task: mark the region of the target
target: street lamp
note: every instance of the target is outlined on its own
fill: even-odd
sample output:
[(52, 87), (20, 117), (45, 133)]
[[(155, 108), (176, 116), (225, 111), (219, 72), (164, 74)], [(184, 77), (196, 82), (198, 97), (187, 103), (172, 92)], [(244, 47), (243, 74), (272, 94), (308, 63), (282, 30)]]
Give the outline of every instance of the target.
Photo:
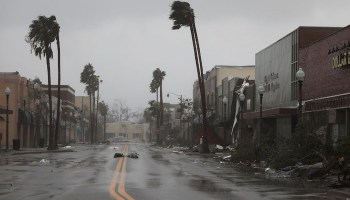
[(34, 102), (37, 108), (37, 118), (36, 122), (37, 124), (36, 129), (37, 127), (36, 134), (34, 136), (34, 145), (36, 146), (38, 141), (38, 137), (40, 134), (40, 114), (39, 110), (40, 100), (38, 99), (36, 99), (35, 102)]
[(226, 96), (224, 96), (222, 102), (223, 100), (224, 112), (223, 111), (224, 119), (224, 145), (226, 146), (227, 137), (226, 130), (226, 105), (228, 101), (228, 100)]
[(258, 88), (258, 90), (260, 97), (260, 113), (259, 128), (259, 134), (257, 138), (258, 139), (258, 143), (259, 145), (261, 135), (262, 133), (262, 106), (263, 94), (265, 91), (265, 89), (262, 83), (261, 82)]
[(241, 118), (240, 116), (241, 122), (241, 128), (240, 133), (241, 131), (240, 135), (241, 133), (241, 138), (243, 138), (243, 106), (245, 98), (245, 96), (242, 92), (239, 96), (239, 97), (241, 104)]
[(69, 121), (70, 125), (69, 130), (68, 142), (70, 145), (71, 139), (71, 123), (73, 114), (71, 111), (69, 114)]
[(67, 123), (66, 125), (67, 122), (68, 114), (66, 111), (64, 114), (64, 127), (65, 125), (64, 139), (63, 139), (65, 144), (66, 144), (67, 136)]
[(296, 77), (298, 81), (299, 90), (298, 88), (299, 93), (298, 98), (299, 105), (298, 106), (298, 123), (301, 124), (302, 122), (302, 84), (304, 80), (305, 76), (305, 74), (303, 70), (301, 69), (303, 68), (299, 68), (299, 69), (296, 74)]
[(8, 151), (9, 147), (9, 115), (8, 117), (9, 113), (9, 96), (11, 93), (11, 91), (9, 87), (6, 87), (5, 92), (4, 92), (6, 96), (7, 107), (6, 108), (6, 151)]

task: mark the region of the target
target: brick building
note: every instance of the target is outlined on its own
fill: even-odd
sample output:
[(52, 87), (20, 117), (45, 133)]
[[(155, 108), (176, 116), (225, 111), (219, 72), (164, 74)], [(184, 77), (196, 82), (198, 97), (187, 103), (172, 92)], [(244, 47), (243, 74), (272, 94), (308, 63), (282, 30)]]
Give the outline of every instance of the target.
[[(295, 131), (295, 127), (297, 122), (298, 90), (298, 82), (296, 78), (296, 73), (302, 65), (299, 61), (304, 57), (302, 49), (342, 29), (335, 27), (298, 27), (298, 28), (261, 51), (256, 54), (255, 64), (256, 68), (256, 72), (255, 76), (256, 84), (254, 95), (254, 108), (255, 112), (244, 113), (243, 120), (253, 120), (254, 132), (255, 136), (260, 133), (261, 137), (272, 138), (272, 143), (282, 143), (292, 135)], [(262, 130), (259, 130), (259, 107), (260, 103), (259, 94), (257, 88), (259, 84), (263, 84), (265, 88), (262, 103), (263, 111)], [(317, 80), (320, 73), (316, 73), (313, 75), (309, 75), (307, 70), (306, 74), (305, 85), (309, 84), (309, 77), (312, 76)], [(327, 55), (329, 47), (325, 50), (317, 49), (313, 49), (314, 54), (325, 52)], [(311, 89), (303, 88), (303, 93), (307, 93), (304, 90), (312, 90), (316, 88)], [(319, 68), (316, 64), (312, 68)], [(322, 84), (318, 81), (315, 85)], [(314, 62), (317, 63), (316, 59)]]
[(304, 120), (309, 124), (308, 128), (310, 132), (318, 133), (324, 131), (330, 134), (335, 144), (339, 137), (347, 136), (350, 132), (350, 25), (320, 40), (311, 44), (300, 51), (300, 58), (299, 65), (305, 73), (305, 79), (303, 85), (304, 116)]

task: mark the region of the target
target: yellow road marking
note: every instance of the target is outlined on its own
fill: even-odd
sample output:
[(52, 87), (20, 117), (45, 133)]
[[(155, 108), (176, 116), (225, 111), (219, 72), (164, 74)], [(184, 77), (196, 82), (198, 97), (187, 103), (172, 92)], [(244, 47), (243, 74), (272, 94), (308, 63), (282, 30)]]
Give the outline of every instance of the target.
[[(117, 200), (126, 200), (124, 199), (130, 200), (134, 200), (125, 190), (125, 175), (126, 169), (127, 157), (121, 157), (118, 162), (114, 177), (109, 187), (109, 191), (112, 196)], [(118, 189), (118, 193), (115, 191), (118, 180), (119, 173), (121, 173), (121, 177), (119, 183)], [(125, 145), (122, 152), (126, 155), (128, 152), (128, 145)], [(123, 165), (122, 169), (121, 171), (121, 167)]]
[[(122, 171), (121, 177), (118, 189), (118, 192), (127, 199), (130, 200), (134, 200), (134, 198), (133, 198), (126, 192), (125, 191), (125, 177), (126, 167), (127, 159), (129, 158), (125, 157), (124, 160)], [(127, 149), (128, 151), (128, 148)]]
[[(109, 189), (110, 194), (117, 200), (124, 200), (123, 196), (122, 198), (119, 194), (117, 194), (115, 190), (116, 186), (119, 173), (123, 160), (123, 158), (119, 158), (119, 159), (115, 173), (115, 174), (111, 183)], [(124, 152), (126, 148), (125, 148), (126, 146), (124, 146), (124, 150), (123, 150)]]

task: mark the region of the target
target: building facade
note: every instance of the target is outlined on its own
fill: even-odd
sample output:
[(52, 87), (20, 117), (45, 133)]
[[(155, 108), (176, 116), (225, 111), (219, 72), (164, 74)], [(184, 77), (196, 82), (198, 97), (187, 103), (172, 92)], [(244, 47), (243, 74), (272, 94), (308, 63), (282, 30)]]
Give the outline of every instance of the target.
[[(261, 133), (261, 137), (268, 137), (272, 136), (274, 143), (282, 143), (289, 138), (295, 131), (295, 126), (297, 122), (298, 92), (298, 82), (295, 74), (300, 66), (301, 50), (311, 44), (341, 29), (340, 28), (326, 27), (300, 27), (256, 54), (255, 64), (256, 66), (256, 85), (254, 94), (255, 98), (254, 105), (255, 112), (248, 113), (244, 113), (243, 120), (254, 120), (255, 134)], [(259, 107), (260, 103), (259, 94), (257, 88), (262, 83), (266, 91), (263, 94), (262, 104), (263, 110), (262, 114), (263, 118), (261, 122), (262, 124), (262, 130), (259, 130)], [(319, 75), (318, 73), (315, 77)]]
[(119, 121), (121, 122), (107, 123), (106, 124), (106, 132), (111, 139), (122, 140), (126, 140), (140, 142), (145, 140), (144, 136), (145, 128), (143, 124), (136, 123), (127, 121)]
[(9, 99), (9, 104), (8, 104), (10, 112), (9, 117), (9, 130), (8, 128), (9, 136), (8, 140), (9, 142), (9, 148), (17, 149), (21, 147), (36, 147), (41, 146), (42, 148), (47, 138), (47, 121), (46, 102), (47, 96), (41, 94), (40, 87), (36, 87), (37, 85), (33, 81), (21, 76), (18, 72), (2, 72), (0, 75), (0, 89), (1, 87), (0, 103), (1, 107), (0, 112), (0, 118), (1, 148), (6, 144), (6, 114), (5, 110), (7, 105), (6, 98), (4, 91), (7, 86), (10, 90)]
[(335, 145), (338, 139), (350, 135), (350, 46), (350, 26), (348, 26), (306, 47), (300, 51), (300, 58), (299, 65), (305, 73), (305, 79), (302, 87), (304, 107), (304, 116), (303, 120), (309, 125), (307, 127), (309, 132), (323, 134), (328, 133)]

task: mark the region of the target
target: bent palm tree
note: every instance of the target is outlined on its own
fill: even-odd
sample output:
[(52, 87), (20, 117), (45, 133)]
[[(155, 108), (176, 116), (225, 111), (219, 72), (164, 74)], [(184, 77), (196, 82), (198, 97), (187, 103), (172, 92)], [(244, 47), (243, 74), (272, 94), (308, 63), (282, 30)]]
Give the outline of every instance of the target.
[(55, 22), (56, 18), (54, 15), (48, 18), (44, 16), (39, 16), (38, 19), (32, 21), (32, 23), (29, 27), (29, 32), (26, 38), (26, 42), (31, 45), (32, 50), (34, 50), (35, 56), (37, 56), (41, 59), (42, 54), (46, 59), (47, 70), (48, 80), (48, 85), (49, 107), (49, 143), (48, 150), (54, 150), (53, 144), (54, 142), (52, 124), (53, 124), (52, 109), (52, 102), (51, 83), (50, 60), (53, 56), (53, 53), (51, 48), (51, 44), (56, 38), (55, 27), (57, 23)]
[(179, 29), (184, 26), (186, 27), (190, 27), (195, 58), (197, 72), (199, 88), (200, 88), (201, 99), (203, 115), (203, 130), (204, 128), (203, 137), (203, 153), (209, 153), (208, 138), (206, 112), (205, 88), (204, 85), (204, 77), (202, 63), (198, 37), (195, 24), (195, 18), (193, 10), (190, 6), (190, 4), (186, 2), (174, 1), (171, 7), (172, 12), (169, 17), (174, 23), (172, 29), (175, 30)]
[(58, 149), (58, 140), (60, 121), (60, 116), (61, 112), (60, 109), (61, 97), (60, 93), (61, 81), (61, 75), (60, 56), (60, 44), (59, 35), (60, 27), (58, 23), (56, 23), (54, 27), (54, 32), (56, 32), (57, 53), (58, 65), (58, 83), (57, 102), (57, 108), (56, 124), (55, 128), (54, 145), (54, 149)]

